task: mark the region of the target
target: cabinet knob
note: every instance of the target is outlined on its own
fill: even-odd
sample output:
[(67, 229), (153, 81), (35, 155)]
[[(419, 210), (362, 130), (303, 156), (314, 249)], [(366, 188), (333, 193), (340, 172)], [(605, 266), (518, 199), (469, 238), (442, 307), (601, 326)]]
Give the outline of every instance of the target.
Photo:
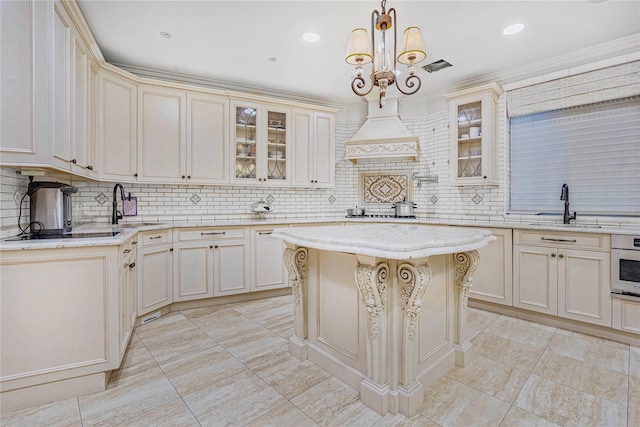
[(72, 159), (71, 162), (71, 163), (76, 164), (77, 162), (77, 160), (76, 159)]
[(181, 178), (184, 179), (185, 179), (185, 175), (182, 175)]
[(215, 245), (214, 248), (216, 248), (216, 249), (220, 247), (217, 245)]
[(172, 252), (175, 250), (172, 248), (170, 248), (169, 251)]
[(138, 177), (138, 174), (136, 173), (135, 172), (134, 177)]
[(89, 165), (87, 166), (86, 167), (87, 170), (92, 170), (94, 169), (93, 166)]
[(188, 174), (187, 179), (191, 179), (191, 176), (189, 175)]
[(555, 252), (554, 254), (553, 252), (551, 255), (552, 258), (555, 258), (556, 256)]
[(487, 176), (483, 176), (484, 179), (487, 179)]
[(210, 245), (209, 248), (212, 249), (213, 249), (213, 245)]
[(136, 245), (138, 242), (137, 241), (133, 241), (132, 244), (132, 245)]
[(564, 257), (564, 255), (563, 254), (559, 254), (558, 258), (559, 257), (561, 259), (565, 258)]
[(135, 262), (130, 264), (129, 263), (129, 268), (133, 269), (133, 267), (134, 269), (136, 265)]

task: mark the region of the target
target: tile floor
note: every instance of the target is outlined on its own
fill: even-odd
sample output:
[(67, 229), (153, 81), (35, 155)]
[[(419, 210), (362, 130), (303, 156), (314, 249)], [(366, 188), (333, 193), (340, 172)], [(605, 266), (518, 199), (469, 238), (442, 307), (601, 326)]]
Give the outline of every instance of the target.
[(409, 419), (401, 415), (380, 416), (361, 404), (356, 392), (308, 361), (300, 362), (289, 355), (287, 339), (292, 332), (292, 297), (286, 296), (243, 303), (174, 312), (136, 329), (121, 369), (113, 374), (106, 391), (3, 414), (0, 419), (1, 426), (315, 426), (608, 426), (640, 427), (640, 348), (478, 310), (470, 309), (468, 322), (474, 346), (474, 361), (466, 368), (455, 368), (425, 392), (425, 403), (417, 415)]

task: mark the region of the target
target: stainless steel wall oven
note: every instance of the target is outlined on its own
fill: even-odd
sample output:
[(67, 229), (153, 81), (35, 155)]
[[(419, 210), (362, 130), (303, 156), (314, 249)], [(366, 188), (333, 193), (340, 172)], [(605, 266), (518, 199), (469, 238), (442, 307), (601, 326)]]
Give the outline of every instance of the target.
[(625, 295), (631, 297), (637, 297), (640, 302), (640, 236), (620, 235), (612, 235), (611, 268), (611, 286), (612, 294), (621, 295)]

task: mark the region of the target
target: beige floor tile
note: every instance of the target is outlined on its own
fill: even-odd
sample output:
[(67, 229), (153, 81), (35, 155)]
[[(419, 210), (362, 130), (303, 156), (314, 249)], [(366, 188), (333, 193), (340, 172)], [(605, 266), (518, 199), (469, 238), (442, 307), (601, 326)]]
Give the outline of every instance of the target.
[(503, 420), (500, 424), (500, 427), (560, 427), (554, 423), (515, 406), (512, 406)]
[(467, 314), (467, 338), (470, 340), (483, 331), (500, 316), (498, 314), (476, 309), (469, 307)]
[(247, 427), (280, 427), (284, 426), (307, 427), (317, 426), (318, 425), (292, 404), (289, 401), (256, 419), (247, 425)]
[(361, 403), (357, 392), (333, 377), (324, 381), (292, 399), (292, 403), (310, 417), (313, 421), (322, 426), (370, 426), (382, 417)]
[(631, 376), (630, 375), (629, 381), (628, 405), (633, 408), (640, 410), (640, 378)]
[(247, 367), (266, 381), (272, 387), (287, 399), (290, 399), (330, 377), (327, 372), (307, 360), (300, 361), (292, 356), (287, 342), (283, 342), (283, 344), (273, 351), (264, 354), (260, 357), (253, 358), (246, 362)]
[(487, 333), (494, 335), (537, 348), (545, 348), (551, 339), (555, 332), (556, 328), (520, 319), (512, 318), (505, 316), (501, 316), (484, 330)]
[(587, 393), (548, 380), (532, 374), (525, 384), (514, 404), (518, 407), (560, 425), (568, 427), (601, 426), (627, 426), (627, 406), (619, 405), (607, 400), (599, 398)]
[(550, 341), (548, 348), (549, 351), (575, 359), (591, 363), (591, 364), (613, 370), (624, 374), (628, 374), (629, 362), (629, 345), (624, 344), (600, 338), (582, 334), (559, 329)]
[(531, 346), (526, 343), (521, 343), (484, 332), (478, 335), (472, 342), (473, 348), (473, 355), (477, 355), (491, 359), (509, 366), (517, 368), (531, 372), (545, 349), (535, 346)]
[(198, 328), (188, 319), (182, 314), (178, 312), (172, 312), (155, 320), (140, 326), (136, 327), (136, 333), (142, 342), (147, 346), (157, 341), (165, 342), (189, 332), (198, 331)]
[(27, 426), (31, 427), (60, 426), (78, 427), (82, 426), (77, 397), (56, 402), (49, 403), (15, 411), (0, 414), (0, 424), (4, 427), (23, 427)]
[(517, 368), (511, 367), (484, 357), (475, 354), (470, 363), (465, 368), (455, 367), (447, 373), (447, 377), (474, 388), (495, 397), (508, 403), (512, 403), (527, 379), (529, 372)]
[(292, 317), (288, 321), (272, 327), (268, 327), (269, 330), (281, 337), (287, 340), (293, 336), (294, 328), (294, 323)]
[(203, 426), (235, 426), (247, 424), (285, 403), (287, 401), (265, 382), (248, 369), (238, 374), (220, 380), (196, 392), (183, 396), (183, 399), (191, 411)]
[(629, 407), (628, 410), (628, 422), (627, 426), (630, 427), (636, 427), (640, 426), (640, 409), (636, 408)]
[(131, 426), (140, 427), (199, 427), (200, 425), (194, 416), (190, 411), (182, 399), (177, 399), (146, 412), (136, 417), (129, 419), (117, 427)]
[(533, 373), (548, 380), (555, 382), (609, 401), (626, 405), (628, 390), (628, 376), (624, 374), (594, 365), (590, 363), (556, 354), (547, 350), (541, 358)]
[(237, 358), (244, 363), (248, 364), (254, 359), (262, 357), (263, 355), (274, 351), (288, 342), (283, 338), (266, 329), (255, 324), (252, 328), (238, 333), (234, 336), (219, 340), (218, 342)]
[(417, 414), (410, 418), (408, 418), (401, 414), (397, 414), (393, 415), (389, 413), (384, 416), (371, 427), (440, 427), (437, 423), (431, 421), (419, 414)]
[(445, 427), (454, 426), (497, 426), (508, 411), (510, 405), (496, 398), (492, 397), (473, 388), (444, 376), (424, 392), (424, 403), (419, 413), (432, 421)]
[(227, 314), (237, 315), (238, 313), (227, 305), (217, 305), (215, 306), (210, 306), (201, 308), (185, 310), (180, 311), (184, 316), (198, 326), (206, 325), (221, 319)]
[(238, 374), (248, 369), (242, 363), (221, 346), (217, 345), (213, 347), (203, 346), (201, 348), (191, 347), (181, 355), (174, 355), (157, 361), (164, 373), (181, 396), (189, 394), (202, 389), (224, 378)]
[(262, 327), (252, 319), (249, 319), (234, 310), (228, 311), (220, 311), (209, 317), (203, 322), (199, 319), (194, 321), (203, 331), (218, 342), (221, 343), (228, 340), (232, 340), (243, 334), (249, 333), (254, 330)]

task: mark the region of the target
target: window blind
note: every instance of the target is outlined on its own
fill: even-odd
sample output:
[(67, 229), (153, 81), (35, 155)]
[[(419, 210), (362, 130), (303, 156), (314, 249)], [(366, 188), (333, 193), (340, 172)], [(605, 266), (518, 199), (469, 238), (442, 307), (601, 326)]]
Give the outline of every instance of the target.
[(564, 209), (564, 202), (560, 201), (561, 185), (567, 183), (570, 190), (570, 209), (580, 214), (603, 215), (640, 215), (640, 96), (626, 99), (510, 118), (510, 212), (515, 213), (561, 213)]

